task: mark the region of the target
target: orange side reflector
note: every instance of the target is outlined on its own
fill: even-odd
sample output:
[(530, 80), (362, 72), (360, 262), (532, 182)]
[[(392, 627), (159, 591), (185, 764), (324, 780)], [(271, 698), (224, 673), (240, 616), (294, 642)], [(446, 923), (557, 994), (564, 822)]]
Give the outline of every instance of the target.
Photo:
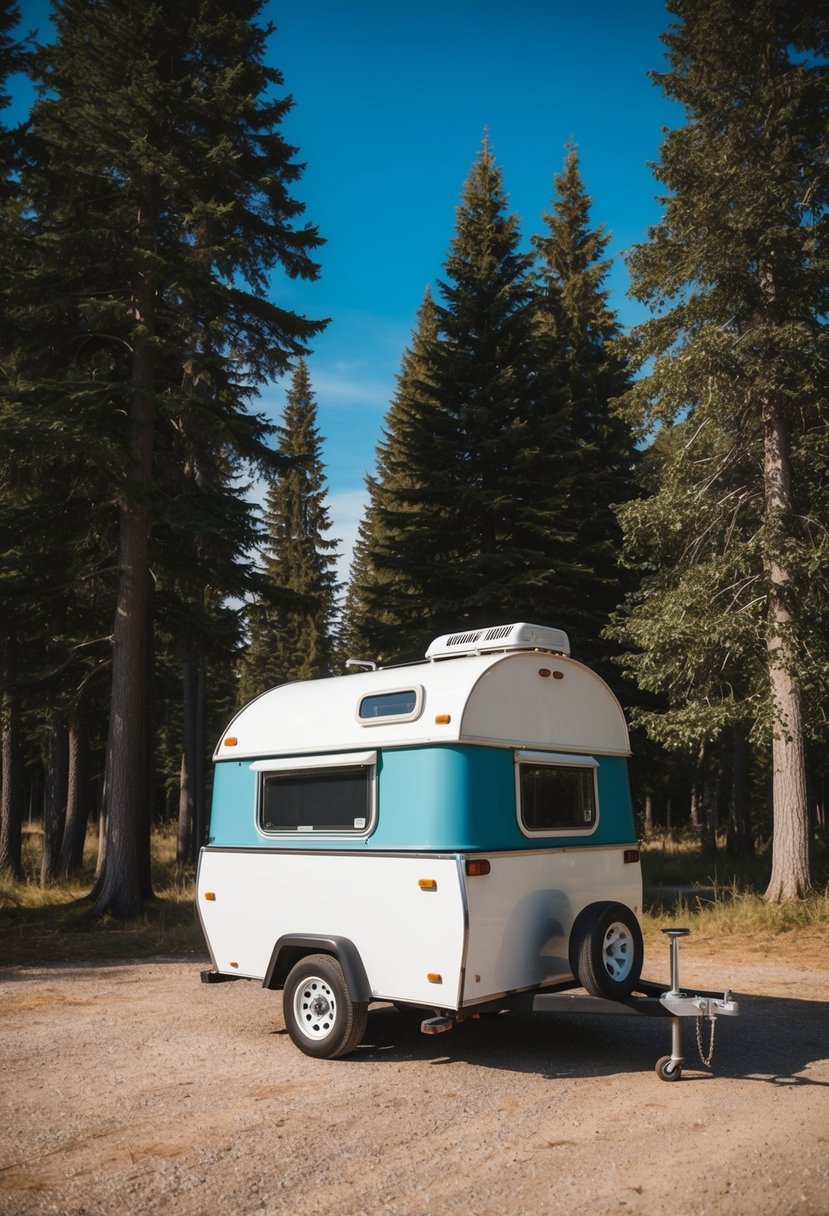
[(551, 674), (551, 670), (546, 668), (542, 668), (538, 670), (538, 675), (542, 678), (549, 678)]
[(421, 890), (428, 891), (437, 891), (437, 882), (433, 879), (423, 878), (417, 881)]
[(559, 670), (554, 670), (552, 674), (554, 679), (558, 680), (562, 680), (564, 677), (564, 673)]
[(237, 737), (233, 736), (227, 736), (223, 741), (223, 745), (229, 747), (233, 747), (237, 745), (238, 741)]
[(207, 901), (215, 901), (216, 897), (215, 892), (209, 891), (204, 893), (204, 899)]
[(623, 855), (623, 859), (625, 864), (638, 863), (640, 859), (640, 853), (639, 849), (625, 849)]
[(238, 969), (239, 965), (240, 964), (236, 961), (231, 961), (230, 964), (231, 967), (236, 968)]
[(489, 874), (491, 870), (491, 864), (489, 860), (485, 859), (467, 859), (465, 863), (465, 869), (467, 876), (481, 876)]
[(451, 715), (447, 713), (445, 714), (439, 714), (435, 716), (435, 724), (449, 724), (451, 721)]
[(438, 973), (427, 973), (426, 977), (429, 982), (435, 984), (442, 984), (442, 976)]

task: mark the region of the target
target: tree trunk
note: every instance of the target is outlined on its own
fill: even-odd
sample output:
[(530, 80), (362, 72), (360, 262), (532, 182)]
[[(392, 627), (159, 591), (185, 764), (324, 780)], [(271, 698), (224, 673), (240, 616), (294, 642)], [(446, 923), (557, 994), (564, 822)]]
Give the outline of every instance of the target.
[(182, 750), (180, 774), (176, 859), (179, 864), (183, 864), (190, 860), (193, 834), (193, 802), (192, 781), (188, 766), (190, 759), (185, 736), (185, 745)]
[(781, 410), (768, 400), (764, 409), (764, 468), (767, 551), (768, 613), (767, 624), (767, 663), (773, 715), (772, 765), (773, 829), (771, 880), (765, 893), (765, 900), (777, 902), (801, 899), (811, 891), (809, 851), (809, 820), (805, 749), (800, 685), (795, 674), (791, 618), (787, 604), (787, 592), (790, 579), (784, 556), (791, 510), (790, 468), (787, 429)]
[(195, 810), (195, 712), (195, 690), (193, 676), (193, 663), (188, 652), (181, 659), (183, 727), (183, 742), (181, 762), (177, 844), (177, 861), (183, 864), (191, 859), (193, 845)]
[(196, 676), (196, 720), (195, 743), (195, 791), (194, 830), (191, 845), (191, 860), (196, 863), (200, 849), (205, 842), (207, 823), (206, 788), (206, 769), (207, 765), (206, 744), (206, 685), (203, 659), (199, 660)]
[(88, 744), (85, 726), (78, 715), (74, 715), (69, 725), (68, 738), (69, 762), (66, 811), (66, 819), (59, 861), (59, 875), (66, 877), (82, 869), (87, 826), (89, 817), (88, 766)]
[(691, 824), (699, 838), (702, 851), (706, 856), (716, 854), (717, 812), (708, 777), (708, 757), (706, 744), (704, 740), (699, 745), (696, 756), (692, 761), (692, 779), (690, 805), (690, 818)]
[(46, 886), (58, 876), (60, 852), (66, 818), (69, 762), (68, 735), (67, 725), (64, 713), (53, 709), (49, 733), (43, 815), (43, 845), (40, 875), (41, 886)]
[(205, 793), (205, 686), (203, 665), (189, 653), (182, 658), (183, 720), (184, 724), (179, 806), (177, 846), (177, 858), (180, 862), (195, 861), (204, 839), (206, 820)]
[[(107, 830), (105, 860), (95, 891), (95, 913), (110, 912), (125, 919), (140, 915), (147, 877), (142, 859), (149, 843), (143, 839), (149, 828), (147, 765), (147, 650), (149, 599), (149, 493), (151, 488), (154, 429), (153, 367), (151, 349), (145, 337), (135, 340), (132, 373), (133, 396), (130, 411), (132, 468), (119, 503), (119, 576), (113, 637), (112, 686), (106, 769)], [(145, 277), (140, 284), (135, 306), (135, 325), (153, 333), (154, 303), (152, 288)]]
[(16, 632), (12, 626), (4, 636), (2, 703), (0, 707), (2, 714), (2, 784), (0, 788), (0, 871), (9, 871), (19, 878), (23, 876), (22, 851), (23, 800), (24, 796), (22, 738), (19, 704), (13, 686), (15, 675)]
[(754, 842), (751, 825), (749, 799), (749, 746), (745, 729), (741, 724), (733, 728), (732, 739), (732, 755), (731, 778), (727, 832), (727, 850), (730, 855), (740, 856), (754, 853)]

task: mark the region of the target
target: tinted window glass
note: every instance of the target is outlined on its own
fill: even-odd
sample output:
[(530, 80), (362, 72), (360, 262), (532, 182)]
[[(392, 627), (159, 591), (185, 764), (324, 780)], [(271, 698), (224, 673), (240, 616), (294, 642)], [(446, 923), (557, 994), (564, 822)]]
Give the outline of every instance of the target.
[(405, 716), (412, 714), (415, 710), (417, 703), (417, 694), (415, 690), (411, 689), (367, 696), (362, 699), (359, 709), (359, 718), (364, 719)]
[(591, 829), (596, 824), (596, 802), (594, 768), (579, 766), (520, 764), (520, 795), (522, 824), (527, 831), (536, 832)]
[(349, 832), (364, 833), (368, 828), (371, 816), (371, 770), (367, 765), (319, 769), (295, 770), (262, 774), (260, 813), (260, 822), (264, 831), (279, 832)]

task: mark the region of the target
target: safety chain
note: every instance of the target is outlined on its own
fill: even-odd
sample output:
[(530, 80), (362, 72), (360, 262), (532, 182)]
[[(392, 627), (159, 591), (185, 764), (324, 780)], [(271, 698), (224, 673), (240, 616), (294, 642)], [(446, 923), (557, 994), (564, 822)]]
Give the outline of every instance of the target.
[(702, 1017), (695, 1018), (696, 1040), (699, 1056), (702, 1063), (706, 1068), (710, 1068), (713, 1059), (714, 1053), (716, 1022), (715, 1018), (710, 1019), (711, 1025), (708, 1054), (706, 1055), (703, 1050), (701, 1027)]

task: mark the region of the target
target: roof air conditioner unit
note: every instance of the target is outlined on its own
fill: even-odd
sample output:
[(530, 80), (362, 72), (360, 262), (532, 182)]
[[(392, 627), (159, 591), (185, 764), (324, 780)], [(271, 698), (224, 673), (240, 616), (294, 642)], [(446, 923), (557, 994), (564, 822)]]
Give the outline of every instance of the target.
[(570, 655), (570, 646), (567, 634), (559, 629), (525, 623), (516, 623), (442, 635), (431, 642), (425, 656), (430, 659), (498, 651), (525, 650), (544, 650), (566, 655)]

